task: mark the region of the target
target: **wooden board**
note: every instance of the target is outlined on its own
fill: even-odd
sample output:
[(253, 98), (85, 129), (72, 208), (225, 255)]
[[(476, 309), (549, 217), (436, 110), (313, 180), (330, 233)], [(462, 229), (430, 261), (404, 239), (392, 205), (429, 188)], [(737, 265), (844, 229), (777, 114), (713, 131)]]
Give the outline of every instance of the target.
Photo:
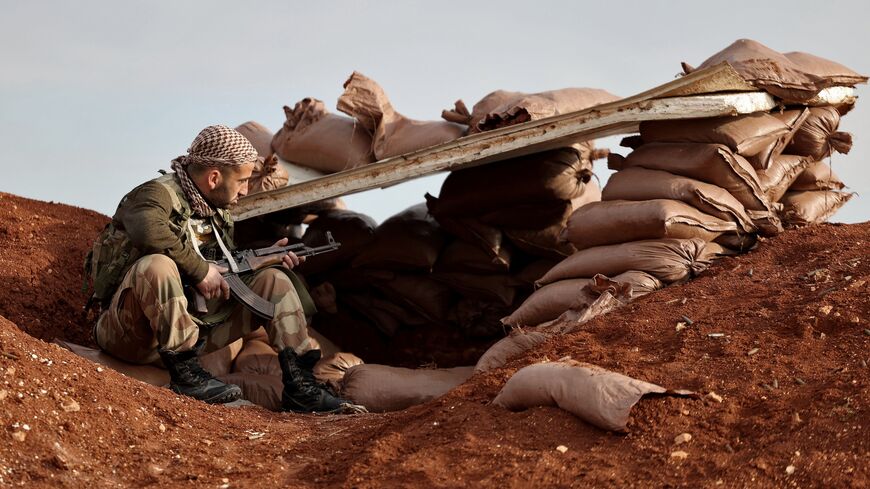
[[(234, 219), (240, 220), (330, 198), (393, 185), (439, 172), (455, 170), (506, 159), (606, 136), (636, 132), (639, 122), (646, 120), (687, 119), (741, 114), (772, 110), (777, 104), (766, 92), (753, 91), (728, 64), (720, 65), (695, 72), (629, 98), (583, 110), (467, 136), (444, 144), (387, 159), (358, 168), (337, 173), (246, 197), (233, 210)], [(823, 100), (831, 104), (831, 98), (846, 97), (850, 94), (830, 92)], [(729, 93), (708, 94), (712, 91)]]

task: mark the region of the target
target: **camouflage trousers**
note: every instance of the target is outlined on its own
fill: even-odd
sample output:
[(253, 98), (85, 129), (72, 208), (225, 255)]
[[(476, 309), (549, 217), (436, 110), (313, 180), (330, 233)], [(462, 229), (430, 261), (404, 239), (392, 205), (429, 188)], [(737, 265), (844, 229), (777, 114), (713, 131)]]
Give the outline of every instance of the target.
[[(192, 349), (202, 335), (205, 340), (204, 354), (219, 349), (263, 327), (266, 331), (271, 345), (278, 350), (290, 347), (299, 354), (318, 347), (317, 341), (309, 337), (304, 310), (298, 295), (287, 275), (277, 268), (266, 268), (244, 278), (245, 282), (257, 294), (275, 304), (275, 317), (270, 321), (257, 317), (243, 305), (232, 298), (228, 300), (216, 299), (208, 301), (209, 312), (198, 321), (187, 310), (188, 302), (184, 294), (180, 274), (174, 261), (164, 255), (152, 254), (140, 258), (127, 273), (112, 299), (110, 306), (100, 316), (94, 330), (95, 341), (104, 350), (118, 358), (136, 364), (160, 364), (158, 348), (174, 351), (184, 351)], [(199, 326), (204, 321), (211, 323), (215, 318), (219, 319), (214, 326)]]

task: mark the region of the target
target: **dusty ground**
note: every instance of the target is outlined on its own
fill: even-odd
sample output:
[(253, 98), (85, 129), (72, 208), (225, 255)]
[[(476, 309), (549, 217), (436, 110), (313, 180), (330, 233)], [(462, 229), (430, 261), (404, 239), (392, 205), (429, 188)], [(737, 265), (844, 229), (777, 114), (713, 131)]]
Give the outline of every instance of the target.
[[(868, 487), (868, 429), (870, 338), (870, 224), (821, 226), (789, 232), (761, 244), (757, 252), (722, 260), (690, 284), (665, 289), (585, 325), (581, 331), (550, 341), (497, 370), (478, 376), (439, 400), (398, 413), (339, 416), (277, 414), (256, 408), (208, 406), (102, 369), (38, 338), (60, 337), (88, 344), (87, 324), (79, 317), (82, 255), (106, 218), (90, 211), (0, 194), (0, 317), (0, 485), (91, 487), (287, 487), (481, 487)], [(628, 435), (602, 432), (555, 408), (537, 408), (514, 414), (488, 404), (513, 371), (531, 362), (569, 356), (665, 386), (715, 393), (723, 399), (645, 398), (635, 407)], [(693, 435), (690, 442), (676, 446), (673, 439), (684, 432)], [(684, 315), (693, 323), (678, 333), (675, 328)], [(678, 449), (687, 453), (685, 460), (670, 457)]]

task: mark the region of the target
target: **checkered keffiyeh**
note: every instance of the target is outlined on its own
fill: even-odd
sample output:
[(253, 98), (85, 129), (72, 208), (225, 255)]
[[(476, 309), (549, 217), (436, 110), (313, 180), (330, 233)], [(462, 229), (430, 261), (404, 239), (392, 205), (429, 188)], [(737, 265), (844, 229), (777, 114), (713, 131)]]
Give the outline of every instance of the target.
[(215, 210), (204, 198), (187, 173), (187, 166), (192, 163), (210, 167), (240, 166), (245, 163), (257, 161), (258, 155), (257, 151), (245, 136), (233, 129), (223, 125), (213, 125), (202, 130), (196, 137), (187, 151), (187, 155), (180, 156), (172, 161), (172, 168), (176, 173), (183, 190), (190, 203), (195, 214), (201, 217), (209, 217), (215, 214)]

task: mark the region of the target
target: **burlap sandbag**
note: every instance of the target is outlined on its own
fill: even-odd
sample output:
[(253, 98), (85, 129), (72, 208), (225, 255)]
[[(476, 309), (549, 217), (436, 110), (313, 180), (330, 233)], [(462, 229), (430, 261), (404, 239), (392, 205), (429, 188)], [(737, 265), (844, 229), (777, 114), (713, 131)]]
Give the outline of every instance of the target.
[(223, 382), (239, 386), (242, 390), (243, 398), (266, 409), (273, 411), (281, 411), (281, 398), (283, 390), (282, 378), (279, 376), (250, 373), (231, 373), (217, 377)]
[(372, 364), (360, 364), (347, 369), (341, 384), (340, 396), (366, 407), (369, 412), (382, 412), (402, 410), (415, 405), (424, 403), (441, 396), (468, 379), (473, 374), (473, 367), (459, 367), (447, 369), (411, 369)]
[(232, 372), (236, 372), (263, 375), (281, 376), (281, 369), (278, 360), (278, 354), (271, 345), (264, 341), (257, 339), (253, 339), (245, 342), (233, 365)]
[(723, 233), (737, 231), (737, 225), (733, 222), (725, 221), (704, 213), (691, 206), (676, 200), (656, 199), (643, 201), (607, 201), (588, 204), (572, 214), (561, 236), (563, 240), (570, 242), (579, 250), (597, 246), (648, 239), (669, 238), (687, 239), (700, 238), (710, 242)]
[[(589, 285), (593, 282), (593, 278), (578, 278), (557, 281), (549, 284), (537, 290), (509, 316), (502, 319), (503, 324), (514, 327), (534, 326), (555, 319), (567, 310), (572, 309), (581, 309), (589, 306), (601, 293), (590, 289)], [(615, 276), (611, 280), (616, 283), (631, 286), (628, 296), (630, 300), (664, 287), (661, 281), (647, 273), (638, 271), (628, 271)]]
[(714, 256), (710, 253), (721, 251), (721, 247), (715, 246), (700, 239), (669, 239), (638, 241), (584, 249), (567, 258), (555, 266), (535, 283), (540, 286), (566, 279), (590, 277), (600, 274), (610, 277), (632, 270), (646, 272), (667, 284), (683, 280), (698, 273), (706, 268)]
[(770, 202), (778, 202), (801, 173), (811, 162), (810, 158), (801, 156), (791, 155), (781, 155), (775, 159), (768, 169), (758, 171), (759, 182), (763, 191)]
[(426, 204), (417, 204), (387, 219), (376, 229), (374, 241), (359, 253), (353, 261), (353, 266), (404, 271), (431, 271), (439, 255), (447, 240), (446, 236), (433, 217), (429, 215)]
[(783, 222), (788, 226), (802, 226), (825, 222), (847, 202), (851, 199), (854, 194), (845, 192), (827, 191), (799, 191), (795, 192), (787, 192), (781, 201), (784, 206), (782, 213)]
[(754, 232), (755, 226), (741, 203), (725, 190), (720, 187), (693, 179), (672, 174), (664, 171), (650, 170), (640, 167), (634, 167), (623, 170), (611, 175), (602, 193), (603, 200), (632, 200), (671, 199), (681, 201), (707, 214), (723, 220), (736, 222), (743, 232)]
[(494, 257), (479, 246), (462, 240), (456, 239), (446, 246), (439, 256), (434, 268), (436, 272), (485, 273), (495, 273), (506, 272), (510, 269), (511, 255), (508, 249), (504, 247), (499, 247)]
[(277, 156), (271, 155), (265, 158), (259, 158), (248, 182), (248, 194), (250, 195), (286, 186), (289, 181), (289, 177), (285, 169), (278, 164)]
[(338, 250), (313, 257), (298, 267), (298, 271), (304, 275), (315, 275), (344, 266), (349, 263), (361, 252), (369, 248), (374, 243), (377, 225), (373, 218), (363, 214), (343, 209), (333, 209), (321, 213), (308, 226), (302, 240), (307, 246), (321, 246), (327, 243), (326, 232), (331, 232), (335, 240), (341, 244)]
[(789, 189), (791, 191), (830, 190), (840, 190), (844, 188), (845, 184), (833, 171), (829, 165), (821, 161), (817, 161), (809, 164), (798, 176)]
[(313, 369), (313, 374), (318, 381), (325, 383), (337, 391), (341, 389), (341, 383), (348, 369), (354, 366), (365, 363), (360, 358), (351, 353), (344, 352), (340, 352), (327, 357), (322, 357), (315, 365)]
[[(740, 39), (703, 62), (698, 69), (714, 66), (727, 61), (747, 82), (760, 89), (768, 92), (788, 103), (804, 103), (814, 98), (819, 91), (828, 87), (840, 85), (850, 85), (867, 82), (867, 77), (860, 75), (837, 63), (804, 53), (790, 53), (786, 56), (755, 41), (747, 39)], [(684, 63), (683, 68), (686, 73), (694, 70)]]
[(495, 274), (451, 273), (440, 272), (431, 274), (432, 279), (444, 284), (464, 297), (490, 302), (496, 302), (507, 306), (513, 304), (516, 293), (516, 287), (522, 284), (508, 274)]
[(118, 359), (101, 350), (80, 345), (56, 338), (52, 342), (80, 356), (98, 364), (112, 369), (127, 376), (155, 386), (162, 386), (167, 385), (170, 381), (169, 374), (166, 370), (153, 365), (136, 365)]
[(501, 367), (511, 359), (540, 344), (552, 337), (550, 334), (538, 331), (525, 331), (521, 329), (513, 329), (509, 335), (492, 345), (480, 358), (474, 368), (475, 373), (482, 372)]
[(742, 115), (710, 118), (651, 121), (640, 122), (640, 134), (643, 142), (699, 143), (722, 144), (728, 147), (734, 152), (746, 158), (755, 169), (763, 169), (768, 167), (772, 159), (781, 154), (802, 122), (804, 117), (792, 120), (790, 125), (767, 113), (754, 113)]
[(548, 258), (542, 258), (534, 261), (523, 267), (514, 277), (523, 284), (534, 286), (535, 282), (565, 258), (561, 258), (557, 260)]
[(274, 136), (271, 130), (259, 123), (254, 121), (248, 121), (234, 128), (240, 133), (248, 139), (257, 151), (260, 157), (266, 159), (273, 155), (274, 151), (272, 150), (271, 143)]
[(428, 324), (429, 320), (396, 300), (389, 300), (378, 296), (372, 291), (350, 293), (341, 293), (340, 303), (356, 312), (359, 316), (364, 317), (383, 334), (390, 337), (396, 334), (399, 329)]
[(448, 287), (434, 280), (428, 274), (404, 274), (380, 270), (366, 272), (371, 284), (386, 297), (409, 308), (436, 324), (444, 324), (455, 298), (454, 292)]
[(502, 253), (504, 238), (501, 230), (492, 226), (480, 222), (478, 218), (474, 217), (450, 216), (437, 214), (438, 199), (427, 193), (425, 197), (428, 211), (436, 220), (446, 233), (468, 243), (476, 246), (486, 253), (492, 259), (497, 260)]
[(538, 406), (556, 406), (575, 415), (584, 421), (605, 430), (616, 431), (626, 431), (631, 408), (646, 394), (668, 392), (663, 387), (635, 379), (592, 365), (569, 360), (536, 364), (525, 367), (513, 375), (493, 401), (493, 404), (516, 412)]
[(523, 94), (518, 98), (505, 100), (499, 105), (489, 111), (477, 125), (478, 130), (485, 131), (541, 119), (553, 116), (582, 110), (591, 107), (619, 100), (619, 97), (601, 89), (589, 88), (565, 88), (532, 94)]
[(452, 110), (442, 110), (442, 118), (450, 122), (459, 123), (469, 126), (468, 130), (468, 134), (480, 132), (478, 125), (486, 116), (491, 111), (507, 102), (521, 98), (526, 94), (519, 92), (514, 92), (502, 90), (497, 90), (488, 94), (475, 104), (470, 113), (465, 104), (461, 99), (456, 101)]
[(808, 116), (795, 133), (791, 141), (785, 148), (784, 153), (811, 157), (816, 160), (820, 160), (830, 155), (835, 151), (846, 155), (851, 150), (852, 144), (852, 133), (837, 131), (840, 120), (840, 114), (836, 108), (827, 106), (825, 107), (814, 107), (802, 110), (791, 110), (772, 114), (787, 124), (806, 111)]
[(462, 334), (469, 338), (479, 338), (494, 339), (505, 335), (505, 327), (500, 323), (500, 319), (511, 312), (511, 307), (498, 303), (463, 297), (459, 299), (451, 309), (448, 318), (450, 324), (454, 327), (458, 327)]
[(571, 200), (580, 197), (584, 192), (585, 185), (592, 177), (592, 164), (581, 160), (579, 151), (575, 148), (562, 148), (524, 156), (490, 164), (454, 171), (443, 181), (437, 202), (429, 205), (435, 216), (478, 216), (512, 207), (543, 202)]
[(663, 171), (708, 183), (723, 188), (742, 204), (755, 224), (764, 235), (774, 235), (782, 231), (781, 224), (773, 211), (775, 206), (771, 204), (761, 189), (757, 173), (747, 161), (723, 145), (692, 143), (650, 143), (641, 146), (626, 157), (612, 154), (608, 157), (608, 168), (615, 170), (637, 167)]
[(536, 202), (515, 205), (482, 214), (476, 217), (482, 223), (502, 229), (540, 230), (547, 227), (565, 222), (574, 210), (570, 200), (560, 200), (556, 201)]
[(344, 85), (345, 90), (338, 100), (337, 109), (359, 120), (372, 134), (372, 149), (376, 158), (380, 160), (448, 142), (463, 136), (467, 129), (461, 125), (445, 121), (420, 121), (410, 119), (395, 111), (381, 87), (374, 81), (357, 72), (353, 72)]
[(329, 113), (322, 101), (311, 98), (306, 98), (296, 104), (293, 109), (284, 106), (286, 121), (272, 140), (271, 146), (280, 157), (296, 164), (328, 173), (332, 173), (361, 166), (373, 161), (371, 133), (365, 126), (351, 118)]

